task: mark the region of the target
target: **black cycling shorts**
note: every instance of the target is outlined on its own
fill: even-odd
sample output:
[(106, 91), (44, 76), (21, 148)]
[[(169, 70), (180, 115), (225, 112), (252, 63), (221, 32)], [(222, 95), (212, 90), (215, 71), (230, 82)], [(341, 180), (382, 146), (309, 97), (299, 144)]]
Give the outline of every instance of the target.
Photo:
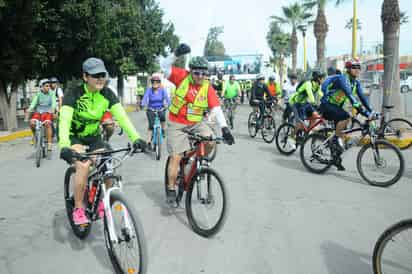
[[(149, 110), (147, 110), (146, 115), (147, 115), (148, 123), (148, 129), (151, 130), (153, 129), (155, 118), (155, 113), (153, 111)], [(165, 122), (166, 118), (165, 111), (164, 109), (163, 111), (159, 113), (159, 116), (160, 122)]]
[(338, 106), (337, 105), (325, 102), (322, 102), (320, 106), (320, 110), (324, 118), (330, 121), (334, 121), (335, 123), (346, 120), (350, 118), (350, 115), (345, 110)]
[(102, 140), (101, 134), (96, 136), (89, 136), (85, 137), (71, 136), (70, 140), (72, 145), (80, 144), (86, 146), (90, 147), (86, 150), (89, 152), (95, 151), (99, 149), (110, 149), (110, 146)]

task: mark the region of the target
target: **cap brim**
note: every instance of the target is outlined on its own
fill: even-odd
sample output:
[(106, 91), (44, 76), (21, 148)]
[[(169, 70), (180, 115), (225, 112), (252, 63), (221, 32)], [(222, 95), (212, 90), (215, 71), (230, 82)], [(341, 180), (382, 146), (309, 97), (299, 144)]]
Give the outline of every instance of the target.
[(106, 73), (106, 77), (108, 74), (107, 70), (100, 68), (96, 68), (94, 69), (93, 69), (86, 71), (88, 74), (95, 74), (102, 73)]

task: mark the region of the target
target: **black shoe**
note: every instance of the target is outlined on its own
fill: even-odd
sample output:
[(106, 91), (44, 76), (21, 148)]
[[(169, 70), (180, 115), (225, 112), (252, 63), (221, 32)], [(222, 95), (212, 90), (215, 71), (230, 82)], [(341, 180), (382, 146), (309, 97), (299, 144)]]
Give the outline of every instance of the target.
[(168, 189), (167, 192), (166, 199), (167, 197), (167, 202), (168, 204), (172, 204), (176, 203), (176, 196), (177, 198), (176, 191), (174, 190)]
[(167, 136), (166, 135), (165, 131), (162, 131), (162, 137), (163, 139)]
[(344, 171), (346, 170), (344, 166), (342, 164), (342, 159), (339, 157), (335, 162), (335, 166), (336, 166), (338, 171)]

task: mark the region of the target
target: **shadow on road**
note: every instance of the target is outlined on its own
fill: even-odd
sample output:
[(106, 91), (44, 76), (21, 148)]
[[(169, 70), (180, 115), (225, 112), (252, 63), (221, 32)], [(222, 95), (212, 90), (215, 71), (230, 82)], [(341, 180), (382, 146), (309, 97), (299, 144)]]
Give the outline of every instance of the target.
[(179, 222), (180, 222), (184, 225), (190, 229), (190, 226), (186, 218), (185, 209), (181, 207), (185, 200), (185, 196), (183, 197), (180, 208), (171, 208), (166, 204), (166, 200), (164, 186), (163, 182), (159, 182), (159, 180), (153, 180), (151, 181), (145, 181), (140, 182), (141, 187), (148, 198), (150, 198), (161, 211), (161, 215), (165, 217), (170, 217), (171, 215), (175, 215)]
[(54, 214), (52, 228), (53, 226), (53, 237), (55, 241), (63, 245), (68, 243), (73, 250), (79, 251), (84, 249), (88, 247), (93, 253), (96, 258), (103, 267), (110, 269), (113, 269), (109, 259), (104, 242), (105, 242), (104, 235), (103, 237), (102, 223), (100, 220), (94, 223), (93, 224), (92, 230), (89, 235), (86, 239), (82, 240), (76, 237), (72, 231), (69, 223), (67, 217), (66, 210), (63, 209), (58, 211)]
[(334, 274), (338, 273), (341, 274), (369, 274), (372, 272), (371, 259), (371, 254), (366, 254), (349, 249), (335, 242), (328, 241), (321, 244), (321, 252), (325, 260), (326, 265), (329, 273)]

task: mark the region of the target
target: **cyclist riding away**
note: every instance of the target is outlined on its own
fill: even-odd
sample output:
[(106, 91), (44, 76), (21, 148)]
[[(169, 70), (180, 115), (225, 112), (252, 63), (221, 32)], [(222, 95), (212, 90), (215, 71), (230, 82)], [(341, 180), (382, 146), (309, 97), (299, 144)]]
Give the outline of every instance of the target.
[[(216, 93), (208, 81), (204, 81), (204, 77), (207, 73), (208, 67), (208, 61), (203, 57), (193, 57), (190, 61), (189, 65), (190, 71), (180, 68), (172, 66), (177, 57), (190, 53), (190, 47), (185, 44), (179, 45), (174, 54), (169, 55), (161, 64), (162, 69), (165, 75), (177, 88), (174, 95), (171, 99), (171, 104), (169, 108), (168, 140), (167, 145), (170, 156), (168, 174), (168, 179), (167, 200), (169, 204), (176, 200), (176, 193), (175, 186), (178, 173), (179, 163), (184, 152), (191, 149), (188, 135), (181, 130), (187, 130), (205, 136), (210, 136), (214, 134), (211, 129), (203, 120), (205, 111), (209, 110), (216, 118), (218, 123), (222, 130), (222, 135), (226, 142), (230, 145), (234, 143), (234, 139), (228, 127)], [(206, 148), (210, 152), (212, 148), (210, 143)]]
[[(150, 147), (151, 147), (152, 133), (153, 125), (154, 127), (155, 114), (152, 110), (159, 110), (170, 105), (170, 100), (168, 95), (165, 89), (161, 85), (161, 78), (159, 74), (156, 73), (151, 76), (150, 82), (151, 80), (151, 87), (148, 88), (145, 93), (142, 102), (142, 108), (147, 107), (147, 111), (146, 113), (148, 121), (148, 134), (147, 138)], [(163, 109), (159, 114), (162, 129), (163, 137), (165, 137), (165, 110)]]
[(319, 98), (323, 96), (321, 89), (321, 85), (326, 75), (322, 72), (316, 70), (312, 72), (312, 76), (310, 80), (304, 81), (299, 84), (296, 91), (289, 99), (289, 103), (295, 115), (296, 127), (298, 130), (304, 127), (303, 123), (305, 119), (309, 119), (310, 123), (309, 127), (311, 127), (319, 117), (319, 115), (315, 109), (316, 105), (316, 101), (315, 96)]
[(256, 128), (259, 128), (261, 124), (263, 124), (264, 115), (265, 111), (265, 95), (266, 97), (266, 101), (271, 102), (273, 102), (274, 99), (270, 93), (265, 82), (265, 76), (262, 74), (258, 74), (260, 75), (257, 75), (256, 81), (252, 88), (251, 95), (250, 105), (255, 108), (256, 108), (256, 104), (259, 109), (260, 115), (258, 120), (256, 124)]
[[(83, 201), (91, 161), (74, 161), (72, 157), (77, 153), (85, 152), (85, 146), (89, 146), (87, 150), (91, 152), (104, 149), (108, 146), (102, 141), (100, 130), (100, 121), (108, 108), (118, 122), (121, 128), (125, 131), (132, 142), (135, 149), (146, 149), (146, 143), (141, 139), (113, 91), (105, 86), (108, 73), (102, 60), (95, 58), (89, 58), (82, 64), (84, 84), (67, 91), (63, 100), (63, 105), (60, 112), (59, 129), (59, 145), (61, 149), (60, 157), (70, 164), (74, 164), (76, 172), (74, 176), (75, 186), (74, 192), (75, 208), (73, 211), (73, 220), (75, 224), (79, 225), (88, 223), (89, 221), (85, 213)], [(101, 202), (98, 207), (99, 217), (103, 211), (103, 205)], [(107, 187), (111, 187), (110, 182), (106, 182)]]
[[(350, 60), (345, 63), (346, 74), (337, 74), (328, 78), (322, 85), (322, 90), (324, 95), (321, 101), (320, 109), (325, 119), (336, 122), (336, 134), (337, 138), (333, 140), (340, 154), (344, 151), (343, 135), (342, 131), (345, 129), (350, 119), (350, 114), (343, 109), (345, 101), (349, 100), (353, 108), (354, 108), (364, 116), (368, 117), (372, 114), (372, 110), (364, 94), (359, 80), (357, 80), (360, 74), (361, 65), (358, 60)], [(342, 160), (340, 156), (339, 157), (335, 164), (338, 170), (345, 170), (341, 162)], [(360, 100), (360, 103), (355, 97), (356, 95)], [(365, 109), (361, 108), (363, 104)]]
[(46, 132), (48, 145), (48, 150), (51, 151), (52, 149), (52, 127), (53, 115), (55, 111), (56, 107), (56, 98), (54, 93), (50, 92), (50, 81), (47, 79), (42, 79), (39, 83), (40, 91), (36, 93), (32, 100), (31, 104), (29, 108), (26, 113), (25, 120), (27, 121), (31, 112), (34, 112), (31, 118), (30, 123), (30, 127), (33, 133), (33, 137), (31, 143), (34, 144), (36, 121), (42, 122), (46, 128)]

